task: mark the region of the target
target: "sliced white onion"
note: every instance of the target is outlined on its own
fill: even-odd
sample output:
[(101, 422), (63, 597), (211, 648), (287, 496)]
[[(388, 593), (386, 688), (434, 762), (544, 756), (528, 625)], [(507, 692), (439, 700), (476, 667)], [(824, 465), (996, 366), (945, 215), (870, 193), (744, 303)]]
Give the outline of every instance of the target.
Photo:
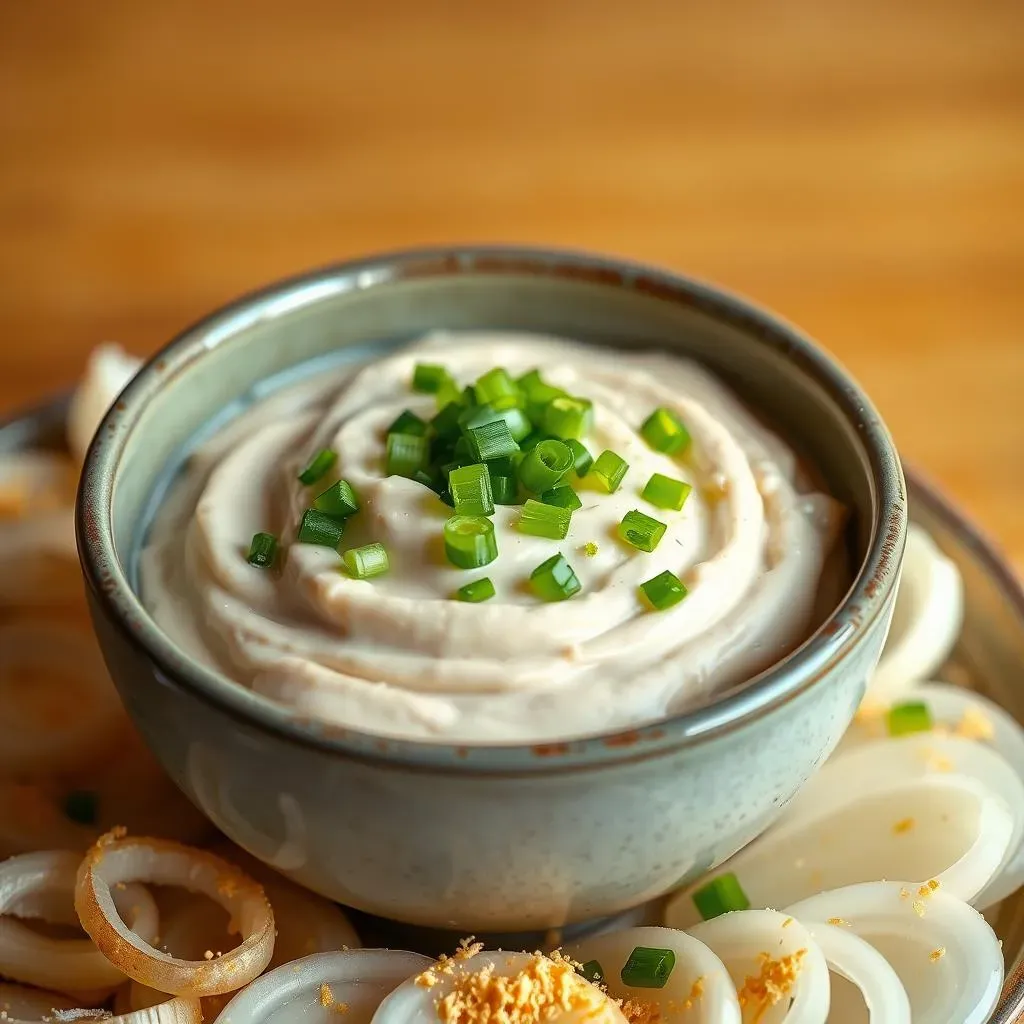
[(76, 1002), (64, 995), (38, 988), (0, 982), (0, 1012), (5, 1024), (21, 1024), (21, 1022), (37, 1022), (52, 1015), (54, 1010), (67, 1010), (76, 1008)]
[(130, 1011), (116, 1016), (106, 1018), (103, 1024), (202, 1024), (203, 1018), (200, 1000), (188, 997), (176, 997), (148, 1008)]
[[(830, 999), (829, 970), (823, 953), (805, 927), (794, 916), (770, 910), (749, 910), (726, 914), (694, 926), (688, 933), (710, 948), (725, 965), (739, 994), (739, 1000), (746, 1016), (763, 1024), (824, 1024), (829, 1015)], [(745, 991), (749, 979), (759, 977), (765, 956), (776, 962), (790, 956), (796, 960), (795, 978), (789, 991), (775, 1003), (761, 1000), (752, 1001)]]
[(906, 549), (891, 627), (878, 665), (868, 687), (868, 698), (889, 699), (899, 695), (916, 682), (930, 678), (948, 657), (960, 633), (963, 616), (963, 584), (957, 565), (943, 553), (924, 529), (912, 523), (908, 529)]
[[(511, 978), (528, 971), (537, 954), (484, 951), (475, 955), (451, 961), (448, 971), (435, 970), (433, 984), (424, 984), (415, 977), (406, 980), (383, 1000), (373, 1018), (374, 1024), (438, 1024), (438, 1004), (455, 989), (461, 977), (488, 969), (494, 978)], [(559, 989), (559, 1003), (552, 1003), (543, 1014), (543, 1019), (551, 1024), (625, 1024), (625, 1019), (617, 1004), (600, 990), (577, 974), (566, 961), (553, 966), (563, 979)], [(574, 997), (570, 1011), (562, 1008), (570, 996)]]
[[(741, 1012), (733, 981), (721, 960), (702, 942), (683, 931), (665, 927), (641, 927), (612, 932), (589, 938), (565, 950), (565, 954), (581, 964), (595, 959), (601, 965), (609, 994), (616, 999), (634, 999), (657, 1005), (663, 1019), (671, 1019), (685, 1008), (687, 1024), (740, 1024)], [(622, 982), (621, 972), (631, 953), (638, 946), (672, 950), (676, 956), (675, 965), (664, 986), (659, 989), (629, 987)]]
[(256, 980), (235, 996), (218, 1019), (218, 1024), (336, 1024), (341, 1020), (346, 1024), (368, 1024), (383, 999), (405, 980), (419, 974), (434, 962), (418, 953), (394, 950), (361, 949), (316, 954), (279, 967)]
[(0, 624), (0, 720), (4, 722), (5, 736), (0, 748), (0, 771), (23, 774), (70, 772), (102, 754), (124, 726), (125, 717), (121, 702), (109, 678), (100, 650), (93, 634), (85, 628), (65, 623), (27, 618)]
[[(234, 991), (259, 975), (271, 960), (274, 942), (274, 917), (261, 887), (237, 868), (206, 852), (163, 840), (122, 837), (116, 833), (102, 838), (89, 852), (78, 871), (75, 904), (83, 927), (106, 957), (130, 977), (160, 991), (178, 995), (209, 996)], [(140, 882), (179, 887), (208, 896), (226, 910), (241, 931), (242, 943), (221, 957), (202, 961), (179, 960), (157, 950), (124, 927), (114, 907), (111, 890), (120, 883)]]
[[(88, 939), (55, 939), (43, 936), (7, 915), (0, 919), (0, 973), (14, 980), (70, 993), (112, 989), (124, 981), (124, 973), (113, 966)], [(14, 908), (22, 912), (33, 907), (32, 896), (44, 892), (63, 893), (70, 905), (73, 898), (79, 856), (66, 852), (42, 852), (21, 855), (0, 863), (0, 914), (9, 915)], [(117, 891), (111, 910), (121, 923), (121, 912), (129, 923), (120, 927), (137, 942), (154, 940), (158, 932), (159, 918), (155, 903), (144, 888), (133, 884)]]
[(67, 427), (68, 445), (80, 463), (84, 460), (85, 454), (99, 425), (116, 398), (141, 367), (141, 360), (127, 354), (117, 344), (105, 343), (94, 349), (89, 358), (83, 378), (73, 396), (68, 410)]
[(998, 1002), (1004, 967), (998, 939), (981, 915), (969, 905), (939, 890), (922, 900), (909, 889), (909, 883), (891, 882), (867, 883), (823, 893), (787, 908), (786, 912), (803, 921), (833, 922), (870, 943), (886, 958), (899, 977), (909, 998), (913, 1024), (983, 1024)]

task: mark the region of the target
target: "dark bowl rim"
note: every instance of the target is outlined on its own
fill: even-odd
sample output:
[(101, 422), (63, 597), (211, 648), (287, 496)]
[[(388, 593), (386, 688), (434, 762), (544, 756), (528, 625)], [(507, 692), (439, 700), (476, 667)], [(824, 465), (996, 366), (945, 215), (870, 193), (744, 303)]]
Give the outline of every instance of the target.
[[(795, 326), (736, 295), (690, 277), (635, 262), (569, 250), (517, 246), (477, 245), (401, 250), (333, 264), (272, 283), (219, 308), (177, 334), (144, 365), (106, 415), (85, 458), (76, 508), (76, 529), (81, 564), (94, 609), (105, 616), (134, 648), (151, 662), (164, 684), (184, 690), (242, 724), (326, 753), (391, 765), (412, 765), (465, 773), (556, 771), (646, 759), (738, 729), (791, 700), (829, 675), (884, 610), (898, 578), (907, 527), (906, 484), (891, 437), (872, 403), (845, 371)], [(840, 606), (796, 651), (739, 688), (682, 713), (646, 725), (563, 742), (480, 746), (382, 737), (309, 719), (260, 697), (186, 656), (157, 626), (134, 591), (115, 552), (112, 527), (112, 496), (121, 454), (142, 409), (161, 386), (242, 327), (285, 303), (292, 309), (337, 292), (383, 287), (406, 280), (468, 274), (516, 274), (595, 283), (645, 294), (694, 309), (741, 330), (783, 353), (823, 388), (861, 439), (870, 477), (873, 512), (866, 556)]]

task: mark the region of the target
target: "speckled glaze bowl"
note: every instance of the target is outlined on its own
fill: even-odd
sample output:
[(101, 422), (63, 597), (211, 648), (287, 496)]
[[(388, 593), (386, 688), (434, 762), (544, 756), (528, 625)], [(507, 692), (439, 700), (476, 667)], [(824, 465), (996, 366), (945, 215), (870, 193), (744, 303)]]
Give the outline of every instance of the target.
[[(178, 785), (231, 839), (302, 884), (364, 912), (415, 925), (480, 933), (533, 931), (604, 917), (640, 905), (714, 866), (762, 831), (838, 741), (858, 704), (888, 629), (906, 532), (906, 490), (896, 451), (874, 408), (845, 373), (796, 329), (736, 298), (677, 275), (619, 261), (572, 253), (503, 248), (463, 248), (399, 253), (328, 268), (252, 294), (185, 331), (144, 368), (108, 415), (87, 458), (78, 507), (79, 544), (95, 625), (114, 680), (135, 723)], [(289, 368), (343, 349), (360, 358), (435, 327), (533, 330), (625, 347), (656, 347), (688, 354), (708, 364), (820, 468), (830, 489), (852, 510), (848, 540), (855, 577), (841, 607), (798, 651), (759, 677), (687, 713), (628, 732), (541, 746), (459, 746), (386, 740), (304, 719), (196, 663), (170, 641), (148, 615), (135, 587), (133, 565), (161, 478), (182, 461), (196, 437)]]

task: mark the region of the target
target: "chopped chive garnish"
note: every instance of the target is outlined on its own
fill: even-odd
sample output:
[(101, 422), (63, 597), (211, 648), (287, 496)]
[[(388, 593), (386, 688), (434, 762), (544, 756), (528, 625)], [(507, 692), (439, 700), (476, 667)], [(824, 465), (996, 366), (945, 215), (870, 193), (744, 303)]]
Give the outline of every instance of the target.
[(500, 368), (494, 368), (483, 375), (476, 381), (474, 390), (476, 401), (483, 405), (502, 399), (519, 395), (519, 389), (504, 369)]
[(491, 481), (486, 464), (474, 464), (452, 470), (448, 476), (448, 484), (457, 514), (462, 515), (492, 515), (494, 511), (494, 504), (491, 487)]
[(449, 401), (430, 421), (430, 425), (436, 435), (441, 438), (457, 436), (460, 429), (459, 421), (464, 409), (457, 401)]
[(665, 986), (675, 966), (676, 956), (673, 950), (665, 948), (657, 948), (637, 946), (630, 954), (621, 971), (621, 979), (624, 985), (635, 988), (650, 988), (659, 989)]
[(643, 424), (640, 431), (647, 444), (656, 451), (671, 455), (683, 451), (690, 443), (689, 432), (677, 414), (671, 409), (660, 407), (653, 412)]
[(561, 554), (556, 554), (539, 565), (530, 573), (530, 585), (536, 595), (545, 601), (551, 602), (560, 601), (570, 598), (581, 590), (581, 584), (571, 566)]
[(452, 381), (448, 372), (442, 365), (417, 363), (414, 368), (412, 382), (412, 390), (423, 393), (437, 393), (443, 383)]
[(647, 598), (656, 610), (665, 610), (683, 600), (687, 595), (687, 589), (680, 579), (670, 571), (666, 570), (652, 578), (642, 583), (641, 588)]
[(455, 441), (452, 454), (455, 460), (459, 460), (462, 465), (470, 464), (473, 459), (473, 449), (469, 440), (465, 436), (461, 436)]
[(438, 494), (445, 487), (445, 483), (439, 474), (426, 470), (416, 470), (411, 479), (427, 487)]
[(513, 505), (518, 504), (519, 492), (519, 485), (515, 467), (513, 466), (511, 457), (490, 460), (486, 465), (490, 479), (493, 502), (500, 505)]
[(486, 601), (495, 596), (496, 591), (493, 583), (488, 576), (460, 587), (456, 592), (456, 599), (463, 602), (476, 603)]
[(551, 400), (544, 408), (542, 427), (547, 434), (563, 439), (580, 439), (588, 432), (593, 422), (593, 410), (592, 403), (586, 399), (567, 396), (560, 396)]
[(526, 400), (526, 410), (531, 420), (538, 424), (543, 418), (545, 409), (550, 402), (557, 398), (568, 397), (563, 389), (542, 383), (540, 383), (523, 390)]
[(913, 701), (895, 705), (890, 708), (887, 715), (888, 732), (892, 736), (898, 736), (931, 730), (933, 725), (932, 716), (926, 703), (918, 701)]
[(599, 984), (603, 982), (605, 977), (603, 969), (600, 963), (596, 960), (590, 960), (580, 965), (576, 972), (588, 981), (595, 984)]
[(502, 420), (506, 423), (513, 438), (518, 442), (530, 434), (532, 430), (532, 425), (525, 413), (520, 407), (513, 405), (507, 408), (499, 409), (491, 404), (464, 409), (460, 417), (460, 424), (467, 433), (472, 428)]
[(714, 879), (693, 893), (692, 899), (703, 920), (711, 920), (728, 912), (747, 910), (750, 906), (750, 902), (734, 873), (726, 873)]
[(381, 543), (372, 543), (367, 545), (346, 550), (342, 555), (344, 564), (350, 576), (356, 579), (363, 580), (378, 576), (388, 571), (389, 567), (389, 558), (386, 550)]
[(669, 477), (659, 473), (654, 473), (644, 487), (641, 496), (649, 502), (659, 508), (677, 510), (681, 510), (692, 489), (691, 485), (680, 480)]
[(527, 489), (535, 493), (542, 493), (557, 485), (573, 465), (573, 455), (564, 442), (553, 439), (546, 439), (538, 442), (536, 446), (526, 454), (519, 467), (519, 479)]
[(325, 476), (334, 465), (337, 459), (337, 453), (330, 449), (323, 449), (314, 456), (303, 470), (299, 473), (298, 478), (302, 484), (308, 486), (314, 484)]
[(427, 423), (410, 410), (406, 409), (393, 421), (387, 429), (387, 434), (425, 435), (427, 430)]
[(521, 391), (529, 393), (529, 391), (535, 387), (544, 383), (541, 377), (539, 369), (535, 368), (528, 371), (516, 379), (516, 384)]
[(576, 475), (581, 478), (585, 476), (592, 466), (594, 461), (593, 457), (584, 445), (578, 440), (574, 438), (568, 438), (565, 442), (572, 452), (574, 460), (574, 467)]
[(357, 512), (359, 508), (358, 502), (352, 488), (344, 479), (337, 481), (316, 497), (311, 505), (317, 510), (338, 518), (345, 518)]
[(645, 552), (653, 552), (662, 539), (667, 529), (667, 525), (635, 509), (626, 513), (618, 527), (619, 536), (625, 541), (634, 547)]
[(604, 450), (593, 463), (592, 471), (603, 484), (609, 493), (615, 492), (620, 485), (629, 467), (623, 459), (615, 453), (609, 450)]
[(390, 433), (387, 437), (386, 462), (386, 471), (389, 476), (398, 476), (412, 478), (417, 471), (425, 469), (429, 462), (429, 440), (423, 435)]
[(483, 516), (466, 516), (457, 514), (448, 519), (444, 526), (444, 545), (447, 558), (455, 566), (465, 569), (475, 569), (490, 563), (497, 557), (498, 550), (493, 524), (490, 519)]
[(554, 539), (562, 539), (567, 535), (571, 521), (572, 509), (544, 503), (530, 498), (522, 507), (518, 525), (520, 531), (527, 534)]
[(545, 439), (544, 435), (538, 431), (533, 431), (520, 441), (520, 448), (523, 453), (528, 452), (537, 446), (541, 441)]
[(94, 791), (86, 790), (76, 790), (67, 794), (63, 802), (63, 811), (66, 818), (82, 825), (95, 825), (98, 815), (98, 797)]
[(259, 532), (253, 536), (247, 558), (248, 563), (259, 568), (268, 568), (273, 564), (277, 550), (277, 540), (271, 533)]
[(582, 502), (572, 487), (566, 484), (561, 484), (542, 493), (540, 499), (544, 504), (553, 505), (573, 511), (582, 507)]
[(505, 420), (497, 420), (492, 422), (469, 428), (467, 434), (469, 445), (475, 459), (482, 462), (507, 456), (518, 450), (518, 445), (512, 435)]
[(440, 411), (450, 404), (454, 403), (460, 406), (465, 406), (465, 396), (463, 391), (452, 378), (446, 377), (440, 384), (435, 393), (435, 408)]
[(329, 516), (311, 507), (304, 512), (297, 535), (297, 540), (302, 543), (333, 548), (337, 547), (343, 536), (345, 520)]

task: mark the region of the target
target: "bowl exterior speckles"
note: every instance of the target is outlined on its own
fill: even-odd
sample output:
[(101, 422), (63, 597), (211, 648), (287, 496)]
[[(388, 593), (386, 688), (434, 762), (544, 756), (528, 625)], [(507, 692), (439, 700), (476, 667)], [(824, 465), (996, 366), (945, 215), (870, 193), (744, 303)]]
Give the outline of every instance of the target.
[[(79, 544), (94, 620), (113, 678), (135, 723), (176, 782), (231, 839), (301, 883), (360, 910), (412, 924), (464, 931), (527, 931), (609, 915), (645, 902), (715, 865), (762, 831), (840, 739), (864, 690), (888, 630), (905, 536), (906, 500), (902, 471), (886, 430), (854, 382), (795, 329), (723, 292), (671, 274), (609, 259), (551, 251), (477, 248), (396, 254), (326, 269), (247, 298), (186, 331), (146, 366), (109, 414), (86, 461), (78, 511)], [(433, 328), (484, 328), (534, 331), (623, 346), (659, 347), (696, 357), (711, 367), (797, 445), (852, 513), (849, 540), (856, 578), (840, 609), (797, 652), (753, 681), (684, 714), (628, 732), (541, 746), (480, 747), (388, 740), (303, 719), (195, 663), (157, 628), (134, 591), (126, 568), (146, 526), (146, 507), (162, 471), (206, 424), (269, 377), (340, 348), (367, 355)]]

